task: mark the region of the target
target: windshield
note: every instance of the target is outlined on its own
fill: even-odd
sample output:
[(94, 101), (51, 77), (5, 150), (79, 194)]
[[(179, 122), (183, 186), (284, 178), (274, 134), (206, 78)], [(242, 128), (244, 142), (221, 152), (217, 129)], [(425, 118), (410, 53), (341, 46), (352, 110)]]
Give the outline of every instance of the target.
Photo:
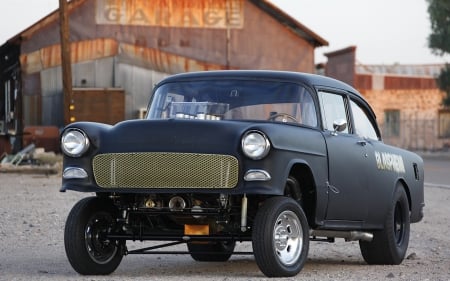
[(317, 116), (313, 100), (308, 90), (299, 84), (282, 82), (253, 80), (209, 80), (207, 81), (197, 81), (170, 83), (165, 84), (158, 88), (154, 94), (147, 119), (156, 119), (181, 118), (188, 119), (215, 120), (264, 120), (297, 123), (313, 127), (317, 126)]

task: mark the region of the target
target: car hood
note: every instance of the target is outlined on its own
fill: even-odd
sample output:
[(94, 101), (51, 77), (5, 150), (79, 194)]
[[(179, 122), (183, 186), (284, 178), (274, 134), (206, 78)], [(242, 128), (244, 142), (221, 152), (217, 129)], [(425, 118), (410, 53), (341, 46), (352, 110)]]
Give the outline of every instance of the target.
[(192, 120), (168, 119), (166, 120), (130, 120), (119, 123), (114, 126), (106, 126), (102, 124), (86, 122), (75, 123), (69, 126), (79, 128), (86, 132), (89, 138), (96, 150), (96, 154), (103, 153), (140, 152), (178, 152), (201, 153), (220, 153), (235, 154), (238, 150), (241, 137), (244, 132), (253, 127), (253, 123), (230, 121)]

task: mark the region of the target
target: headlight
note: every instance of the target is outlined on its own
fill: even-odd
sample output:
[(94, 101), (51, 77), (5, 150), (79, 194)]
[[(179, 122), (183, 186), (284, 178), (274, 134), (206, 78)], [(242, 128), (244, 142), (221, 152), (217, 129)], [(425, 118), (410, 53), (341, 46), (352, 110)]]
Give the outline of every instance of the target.
[(264, 158), (269, 153), (270, 147), (270, 143), (268, 139), (265, 134), (259, 131), (249, 131), (243, 136), (242, 141), (242, 150), (245, 155), (250, 158), (254, 160), (258, 160)]
[(63, 133), (61, 140), (61, 147), (63, 152), (67, 155), (73, 157), (78, 157), (88, 150), (89, 146), (89, 139), (83, 131), (75, 129), (69, 129)]

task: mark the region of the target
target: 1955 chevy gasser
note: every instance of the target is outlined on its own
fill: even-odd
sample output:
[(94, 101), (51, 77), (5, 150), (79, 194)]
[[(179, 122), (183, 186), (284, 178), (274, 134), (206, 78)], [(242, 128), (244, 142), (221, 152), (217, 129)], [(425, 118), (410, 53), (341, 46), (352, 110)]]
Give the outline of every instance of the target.
[[(62, 191), (70, 190), (95, 193), (95, 196), (84, 198), (73, 207), (67, 219), (64, 239), (67, 256), (73, 268), (80, 274), (110, 274), (118, 267), (124, 255), (150, 252), (163, 247), (185, 242), (188, 254), (198, 261), (227, 261), (234, 252), (236, 242), (251, 241), (254, 257), (261, 271), (268, 277), (293, 276), (300, 272), (307, 258), (310, 241), (358, 240), (363, 258), (368, 264), (400, 264), (404, 258), (409, 243), (410, 223), (419, 222), (423, 216), (424, 199), (423, 180), (423, 160), (415, 154), (383, 144), (372, 109), (357, 91), (344, 83), (326, 77), (300, 73), (264, 71), (215, 71), (174, 75), (163, 80), (154, 88), (145, 120), (129, 120), (113, 125), (85, 122), (72, 123), (63, 130), (61, 142), (64, 159)], [(129, 241), (163, 241), (160, 245), (129, 251), (125, 243)]]

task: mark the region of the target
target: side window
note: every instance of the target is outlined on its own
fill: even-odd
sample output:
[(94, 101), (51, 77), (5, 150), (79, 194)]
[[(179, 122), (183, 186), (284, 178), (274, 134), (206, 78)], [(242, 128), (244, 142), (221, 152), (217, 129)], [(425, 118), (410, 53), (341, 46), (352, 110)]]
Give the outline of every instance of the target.
[[(347, 120), (346, 108), (344, 98), (342, 95), (334, 94), (326, 92), (319, 92), (318, 95), (321, 109), (321, 113), (323, 125), (326, 130), (334, 131), (333, 124), (336, 120), (342, 119)], [(348, 133), (348, 127), (342, 133)]]
[(360, 106), (353, 101), (350, 101), (350, 104), (353, 116), (354, 122), (354, 126), (355, 134), (359, 135), (360, 137), (367, 138), (375, 140), (378, 140), (379, 138), (374, 127), (366, 113)]

